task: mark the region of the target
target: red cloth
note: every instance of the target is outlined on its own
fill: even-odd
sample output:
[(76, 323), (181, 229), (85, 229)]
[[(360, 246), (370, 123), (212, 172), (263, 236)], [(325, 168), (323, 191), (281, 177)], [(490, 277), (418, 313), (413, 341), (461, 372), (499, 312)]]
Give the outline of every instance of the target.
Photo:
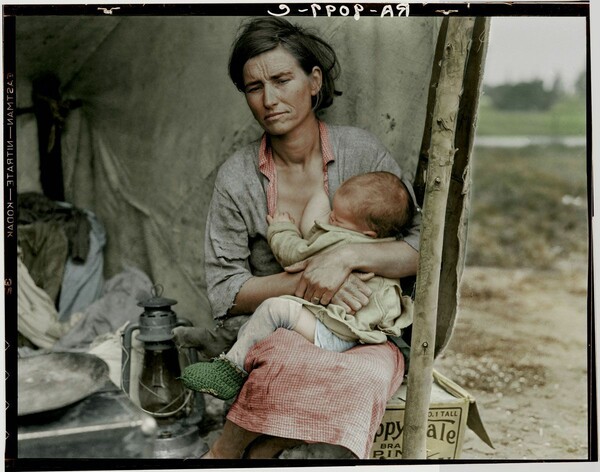
[(245, 368), (250, 375), (228, 414), (228, 420), (250, 431), (282, 437), (344, 446), (360, 458), (368, 458), (375, 434), (385, 412), (386, 403), (401, 384), (404, 371), (404, 360), (398, 348), (389, 342), (377, 345), (361, 345), (342, 353), (327, 351), (315, 346), (293, 331), (278, 329), (273, 335), (253, 347), (246, 357)]

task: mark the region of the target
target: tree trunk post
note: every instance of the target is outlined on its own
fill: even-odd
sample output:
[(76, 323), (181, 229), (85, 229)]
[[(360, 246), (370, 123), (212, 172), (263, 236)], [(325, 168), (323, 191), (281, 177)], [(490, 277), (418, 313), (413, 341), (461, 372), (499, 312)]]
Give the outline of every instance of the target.
[(436, 93), (432, 119), (431, 140), (427, 169), (422, 221), (419, 265), (417, 276), (413, 326), (412, 330), (410, 366), (404, 424), (403, 447), (403, 459), (427, 459), (426, 442), (427, 421), (432, 382), (434, 353), (442, 255), (447, 201), (455, 152), (455, 135), (460, 101), (463, 89), (466, 64), (472, 42), (474, 18), (448, 18), (448, 25)]

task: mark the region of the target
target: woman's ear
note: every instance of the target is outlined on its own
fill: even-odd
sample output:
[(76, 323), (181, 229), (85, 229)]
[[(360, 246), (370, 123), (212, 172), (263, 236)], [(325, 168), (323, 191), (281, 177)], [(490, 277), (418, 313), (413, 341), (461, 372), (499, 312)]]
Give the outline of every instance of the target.
[(322, 73), (321, 69), (316, 65), (312, 70), (310, 75), (311, 81), (311, 95), (316, 96), (319, 92), (322, 85)]

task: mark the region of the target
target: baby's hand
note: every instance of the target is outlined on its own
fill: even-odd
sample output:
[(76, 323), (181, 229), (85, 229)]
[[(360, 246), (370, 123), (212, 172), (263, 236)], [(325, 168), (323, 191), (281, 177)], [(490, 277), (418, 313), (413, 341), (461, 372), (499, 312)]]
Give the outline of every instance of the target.
[(270, 225), (274, 222), (290, 222), (294, 224), (295, 224), (295, 221), (288, 212), (275, 212), (274, 216), (267, 215), (267, 220)]

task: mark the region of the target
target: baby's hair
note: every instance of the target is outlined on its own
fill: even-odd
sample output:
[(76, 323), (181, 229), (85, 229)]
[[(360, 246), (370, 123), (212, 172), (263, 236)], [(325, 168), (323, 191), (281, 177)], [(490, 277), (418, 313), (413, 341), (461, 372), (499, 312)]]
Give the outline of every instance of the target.
[(351, 206), (352, 210), (357, 217), (366, 223), (369, 229), (376, 232), (378, 238), (397, 237), (404, 234), (407, 226), (413, 219), (415, 208), (410, 193), (400, 178), (390, 172), (378, 171), (355, 176), (343, 182), (337, 192), (342, 198), (350, 198), (353, 202)]

